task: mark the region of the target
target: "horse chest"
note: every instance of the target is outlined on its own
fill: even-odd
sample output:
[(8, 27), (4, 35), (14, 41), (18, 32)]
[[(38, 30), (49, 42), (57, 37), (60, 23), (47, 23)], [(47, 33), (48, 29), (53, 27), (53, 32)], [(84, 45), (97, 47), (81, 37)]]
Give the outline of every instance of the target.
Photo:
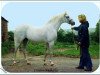
[(51, 30), (53, 31), (48, 31), (47, 36), (47, 41), (52, 41), (56, 40), (57, 36), (57, 34), (56, 30)]

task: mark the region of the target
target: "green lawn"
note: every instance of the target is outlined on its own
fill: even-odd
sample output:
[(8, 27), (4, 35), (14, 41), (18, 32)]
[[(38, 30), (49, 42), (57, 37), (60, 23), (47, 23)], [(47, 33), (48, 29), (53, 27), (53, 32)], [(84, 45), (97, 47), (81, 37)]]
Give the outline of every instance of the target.
[[(60, 43), (58, 42), (56, 43), (55, 44), (53, 50), (53, 55), (56, 56), (61, 56), (74, 57), (79, 57), (80, 55), (80, 54), (79, 50), (77, 50), (75, 49), (75, 45), (68, 44), (64, 43)], [(46, 47), (45, 43), (33, 43), (29, 42), (27, 47), (27, 51), (31, 54), (34, 55), (43, 55), (45, 51), (45, 47)], [(90, 45), (89, 51), (92, 58), (99, 58), (99, 45), (97, 44), (93, 45)]]

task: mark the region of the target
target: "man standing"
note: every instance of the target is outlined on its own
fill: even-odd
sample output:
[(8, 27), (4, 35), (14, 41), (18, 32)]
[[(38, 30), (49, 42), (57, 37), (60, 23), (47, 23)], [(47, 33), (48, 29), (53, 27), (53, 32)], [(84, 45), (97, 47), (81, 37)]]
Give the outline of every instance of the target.
[[(89, 48), (89, 33), (88, 29), (89, 25), (88, 21), (86, 20), (86, 16), (83, 14), (82, 14), (78, 16), (78, 19), (81, 24), (77, 27), (73, 27), (71, 28), (77, 31), (78, 31), (78, 44), (80, 45), (80, 49), (81, 53), (79, 66), (75, 68), (78, 69), (84, 69), (86, 71), (92, 71), (92, 63), (91, 59), (88, 48)], [(86, 69), (83, 68), (86, 67)]]

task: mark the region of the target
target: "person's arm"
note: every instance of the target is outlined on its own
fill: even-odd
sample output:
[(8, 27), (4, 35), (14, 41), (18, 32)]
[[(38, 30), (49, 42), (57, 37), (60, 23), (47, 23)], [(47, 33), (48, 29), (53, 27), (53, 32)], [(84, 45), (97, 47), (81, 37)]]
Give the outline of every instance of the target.
[(72, 27), (72, 29), (78, 31), (79, 29), (79, 27)]

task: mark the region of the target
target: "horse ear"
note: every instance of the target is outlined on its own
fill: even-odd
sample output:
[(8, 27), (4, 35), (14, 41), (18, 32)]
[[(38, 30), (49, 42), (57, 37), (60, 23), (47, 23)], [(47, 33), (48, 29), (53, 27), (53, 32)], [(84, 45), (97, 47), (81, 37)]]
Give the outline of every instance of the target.
[(68, 15), (67, 14), (66, 10), (64, 13), (64, 16)]

